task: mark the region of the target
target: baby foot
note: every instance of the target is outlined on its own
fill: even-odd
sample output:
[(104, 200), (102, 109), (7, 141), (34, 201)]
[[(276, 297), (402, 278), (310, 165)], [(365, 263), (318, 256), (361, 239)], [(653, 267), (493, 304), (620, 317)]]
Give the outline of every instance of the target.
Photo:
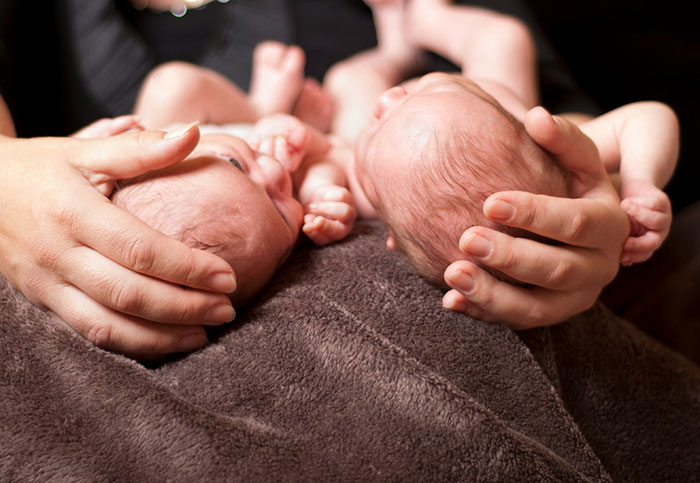
[(256, 123), (253, 133), (247, 142), (253, 149), (276, 158), (291, 172), (296, 171), (305, 156), (315, 156), (327, 152), (330, 147), (328, 140), (317, 130), (300, 120), (290, 115), (282, 114), (275, 114), (264, 118)]
[(300, 95), (293, 110), (293, 115), (322, 132), (327, 134), (330, 130), (334, 112), (334, 104), (330, 95), (322, 89), (321, 85), (314, 79), (309, 78), (305, 81)]
[(305, 56), (303, 50), (297, 46), (288, 46), (279, 42), (267, 41), (259, 44), (255, 49), (253, 56), (253, 69), (249, 96), (260, 117), (279, 112), (290, 113), (302, 90), (304, 83), (303, 73), (305, 62)]

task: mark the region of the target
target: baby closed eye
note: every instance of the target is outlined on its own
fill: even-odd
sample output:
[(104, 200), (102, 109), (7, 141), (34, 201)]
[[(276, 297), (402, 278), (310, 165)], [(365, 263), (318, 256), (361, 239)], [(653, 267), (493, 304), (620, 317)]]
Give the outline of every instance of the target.
[(233, 166), (242, 171), (244, 171), (240, 162), (237, 160), (233, 158), (229, 157), (226, 158)]

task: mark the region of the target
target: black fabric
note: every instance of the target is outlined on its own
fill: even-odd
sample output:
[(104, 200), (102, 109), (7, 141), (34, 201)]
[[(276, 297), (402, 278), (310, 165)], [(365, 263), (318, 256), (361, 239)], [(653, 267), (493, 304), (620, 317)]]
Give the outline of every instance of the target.
[[(99, 117), (120, 115), (130, 112), (141, 84), (147, 72), (159, 63), (176, 59), (191, 61), (221, 72), (244, 90), (249, 86), (253, 47), (261, 41), (271, 39), (300, 45), (307, 53), (307, 75), (320, 80), (332, 64), (362, 50), (373, 47), (376, 43), (371, 11), (364, 3), (354, 0), (266, 0), (262, 1), (240, 0), (222, 4), (216, 2), (200, 10), (193, 10), (180, 19), (169, 14), (135, 10), (127, 0), (68, 0), (57, 4), (60, 45), (65, 95), (64, 103), (71, 131)], [(570, 111), (598, 113), (597, 105), (577, 86), (564, 63), (547, 40), (532, 13), (521, 0), (481, 1), (484, 5), (521, 18), (533, 28), (539, 53), (539, 68), (544, 104), (555, 112)], [(453, 64), (433, 55), (427, 70), (455, 70)]]
[(59, 73), (59, 63), (55, 32), (55, 21), (51, 2), (43, 3), (38, 7), (36, 3), (19, 0), (1, 0), (0, 5), (0, 36), (7, 50), (4, 61), (3, 71), (0, 75), (2, 82), (6, 101), (10, 109), (19, 135), (30, 136), (62, 132), (65, 126), (61, 106), (62, 86)]

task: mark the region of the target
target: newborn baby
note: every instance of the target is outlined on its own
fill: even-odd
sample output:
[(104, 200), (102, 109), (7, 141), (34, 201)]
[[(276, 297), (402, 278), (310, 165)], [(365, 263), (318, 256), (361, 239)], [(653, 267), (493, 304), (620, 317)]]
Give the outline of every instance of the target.
[[(521, 121), (529, 113), (516, 96), (498, 83), (482, 80), (477, 83), (462, 76), (434, 73), (423, 77), (413, 85), (392, 88), (380, 96), (375, 112), (375, 122), (359, 137), (355, 147), (354, 173), (357, 179), (349, 179), (360, 207), (368, 202), (388, 227), (387, 246), (404, 252), (418, 272), (433, 282), (443, 283), (443, 273), (449, 263), (464, 258), (458, 247), (460, 236), (472, 224), (502, 229), (482, 214), (484, 200), (495, 192), (513, 190), (563, 197), (570, 196), (570, 183), (578, 182), (528, 136)], [(678, 124), (672, 109), (658, 102), (639, 102), (626, 105), (581, 124), (580, 128), (596, 144), (605, 170), (619, 180), (621, 207), (631, 218), (632, 230), (623, 247), (621, 263), (630, 264), (645, 260), (660, 246), (668, 232), (671, 220), (670, 203), (662, 188), (670, 177), (678, 155)]]
[(121, 182), (112, 197), (114, 203), (132, 213), (156, 229), (192, 247), (204, 249), (220, 256), (231, 265), (237, 275), (238, 287), (231, 297), (234, 306), (244, 306), (257, 294), (291, 253), (300, 232), (304, 209), (294, 197), (291, 175), (274, 157), (254, 152), (244, 140), (228, 134), (203, 134), (197, 148), (182, 162), (161, 170)]
[(410, 92), (399, 86), (390, 90), (380, 97), (375, 114), (376, 122), (360, 136), (355, 147), (356, 174), (365, 196), (388, 227), (387, 245), (403, 252), (419, 273), (435, 283), (442, 283), (444, 270), (450, 263), (463, 257), (458, 247), (459, 236), (471, 225), (497, 226), (480, 212), (484, 201), (493, 192), (508, 190), (520, 190), (568, 197), (566, 174), (555, 161), (528, 136), (522, 123), (475, 83), (461, 76), (432, 74), (422, 78)]

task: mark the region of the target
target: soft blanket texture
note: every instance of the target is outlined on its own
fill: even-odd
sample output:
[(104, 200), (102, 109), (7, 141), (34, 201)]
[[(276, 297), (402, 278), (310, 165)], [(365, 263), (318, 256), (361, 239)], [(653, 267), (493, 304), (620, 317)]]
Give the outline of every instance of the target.
[(389, 481), (544, 480), (687, 481), (700, 476), (700, 369), (652, 340), (599, 305), (565, 324), (519, 333), (441, 309), (440, 291), (412, 274), (399, 256), (384, 249), (383, 229), (377, 224), (361, 224), (349, 241), (324, 248), (302, 246), (263, 295), (238, 321), (212, 335), (213, 343), (201, 351), (150, 368), (95, 347), (24, 300), (4, 280), (0, 286), (0, 481), (175, 481)]

